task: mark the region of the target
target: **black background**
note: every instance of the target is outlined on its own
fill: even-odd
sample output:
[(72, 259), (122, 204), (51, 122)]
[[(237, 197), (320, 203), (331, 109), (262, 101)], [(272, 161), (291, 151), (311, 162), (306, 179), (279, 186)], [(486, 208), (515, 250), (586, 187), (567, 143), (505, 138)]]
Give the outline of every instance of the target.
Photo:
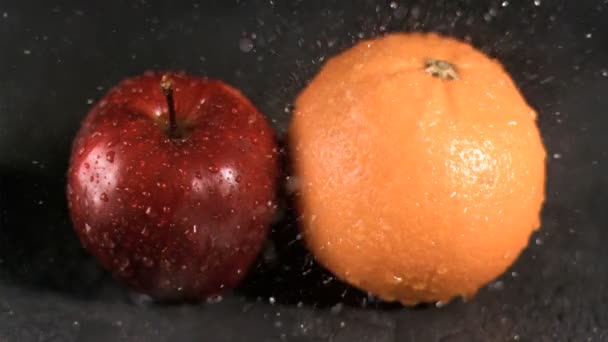
[[(608, 209), (608, 137), (608, 5), (599, 1), (395, 1), (255, 1), (152, 2), (148, 1), (2, 1), (0, 10), (0, 341), (507, 341), (608, 341)], [(548, 183), (542, 230), (532, 237), (528, 249), (506, 274), (467, 303), (457, 301), (439, 309), (432, 305), (410, 309), (379, 302), (337, 281), (311, 261), (297, 237), (293, 208), (286, 198), (283, 219), (275, 225), (271, 243), (243, 286), (216, 304), (160, 306), (120, 288), (78, 245), (67, 215), (64, 187), (71, 140), (89, 106), (121, 79), (151, 69), (177, 69), (223, 79), (244, 91), (271, 120), (281, 139), (289, 120), (292, 100), (328, 57), (362, 39), (391, 31), (438, 31), (467, 40), (504, 63), (531, 104), (539, 111), (539, 123), (548, 152)]]

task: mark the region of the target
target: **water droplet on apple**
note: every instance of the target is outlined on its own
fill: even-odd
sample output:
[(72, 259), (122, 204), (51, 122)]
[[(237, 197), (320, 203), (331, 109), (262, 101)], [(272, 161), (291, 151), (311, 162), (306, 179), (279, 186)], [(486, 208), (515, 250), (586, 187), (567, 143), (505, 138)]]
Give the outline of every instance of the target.
[(215, 165), (212, 165), (208, 167), (208, 170), (213, 173), (218, 173), (219, 171), (219, 167)]
[(80, 148), (78, 151), (78, 154), (79, 156), (83, 154), (85, 150), (84, 148)]
[(198, 179), (202, 179), (202, 174), (200, 172), (196, 172), (195, 175), (196, 178)]
[(107, 231), (102, 234), (102, 237), (101, 246), (104, 247), (112, 249), (115, 247), (115, 243), (114, 242), (110, 237)]
[(151, 258), (145, 257), (143, 257), (142, 260), (143, 265), (146, 267), (150, 268), (154, 266), (154, 262)]
[(109, 199), (107, 194), (105, 192), (100, 195), (100, 199), (104, 202), (108, 202)]
[(85, 232), (88, 234), (91, 230), (91, 226), (87, 223), (85, 223)]
[(171, 208), (167, 206), (163, 206), (162, 210), (164, 214), (165, 213), (169, 213), (171, 212)]
[(118, 260), (115, 260), (115, 263), (118, 264), (119, 268), (118, 269), (119, 273), (125, 273), (130, 265), (130, 260), (126, 257), (125, 257)]
[(150, 215), (151, 213), (151, 207), (147, 207), (145, 213), (146, 215)]
[(106, 156), (106, 160), (111, 163), (115, 162), (114, 161), (115, 153), (114, 151), (110, 151), (108, 152), (107, 152)]

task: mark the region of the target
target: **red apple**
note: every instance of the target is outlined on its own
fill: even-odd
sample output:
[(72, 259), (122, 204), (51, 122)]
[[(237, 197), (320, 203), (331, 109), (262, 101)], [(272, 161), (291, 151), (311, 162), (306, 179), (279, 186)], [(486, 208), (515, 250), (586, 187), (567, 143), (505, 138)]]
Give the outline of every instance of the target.
[(275, 140), (272, 130), (262, 114), (238, 91), (222, 82), (178, 73), (149, 72), (141, 76), (123, 81), (96, 104), (86, 117), (74, 141), (68, 175), (67, 197), (74, 227), (83, 245), (118, 279), (135, 290), (163, 300), (196, 300), (235, 287), (255, 259), (266, 237), (273, 212), (276, 181), (278, 170)]

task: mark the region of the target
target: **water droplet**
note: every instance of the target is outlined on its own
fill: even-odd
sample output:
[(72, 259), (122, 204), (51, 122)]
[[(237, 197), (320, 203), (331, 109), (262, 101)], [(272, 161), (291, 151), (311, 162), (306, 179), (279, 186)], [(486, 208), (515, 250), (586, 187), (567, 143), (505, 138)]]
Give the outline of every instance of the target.
[(27, 49), (23, 50), (23, 54), (28, 55), (32, 54), (31, 53), (31, 51), (32, 50)]
[(107, 152), (106, 156), (106, 160), (111, 163), (115, 162), (114, 161), (115, 153), (114, 151), (110, 151), (108, 152)]
[(150, 215), (151, 213), (151, 207), (147, 207), (145, 213), (146, 215)]
[(540, 238), (536, 238), (535, 240), (535, 244), (538, 245), (543, 245), (544, 241)]
[(120, 273), (124, 273), (128, 268), (130, 265), (130, 260), (127, 258), (123, 258), (119, 263), (119, 271)]
[(239, 47), (241, 51), (246, 53), (250, 52), (253, 48), (254, 46), (252, 40), (247, 37), (244, 37), (240, 39), (239, 43)]
[(447, 305), (448, 303), (449, 302), (442, 301), (438, 301), (435, 303), (435, 307), (440, 308), (441, 308)]
[(164, 214), (165, 213), (169, 213), (171, 212), (171, 208), (167, 206), (163, 206), (162, 210)]
[(423, 282), (420, 282), (413, 284), (412, 287), (414, 290), (424, 290), (427, 286), (427, 284)]
[(193, 225), (192, 230), (193, 233), (196, 234), (198, 230), (197, 227), (197, 225)]
[(541, 4), (541, 0), (534, 0), (534, 5), (536, 6), (540, 6)]
[(108, 202), (109, 200), (108, 196), (105, 192), (100, 195), (100, 199), (104, 202)]
[(269, 304), (274, 305), (276, 303), (276, 299), (275, 298), (271, 296), (271, 297), (268, 298)]
[(200, 172), (196, 172), (195, 175), (196, 178), (198, 179), (202, 179), (202, 174)]
[(586, 33), (585, 36), (585, 38), (589, 39), (592, 38), (592, 33)]
[(220, 303), (223, 299), (224, 298), (220, 295), (211, 295), (213, 296), (209, 296), (206, 301), (207, 303), (212, 304)]
[(93, 104), (94, 100), (89, 98), (89, 99), (86, 100), (86, 103), (90, 105)]
[(401, 283), (403, 281), (402, 277), (398, 277), (400, 276), (393, 275), (393, 279), (395, 283)]
[(112, 249), (115, 248), (115, 244), (113, 240), (111, 239), (109, 234), (107, 233), (109, 232), (104, 232), (102, 235), (101, 246), (104, 247)]
[(509, 2), (507, 1), (503, 1), (501, 4), (502, 7), (507, 7), (509, 4)]
[(342, 311), (343, 307), (343, 303), (337, 303), (337, 304), (333, 306), (330, 310), (331, 313), (334, 314), (338, 314)]
[(146, 267), (150, 268), (154, 266), (154, 262), (151, 258), (145, 257), (143, 257), (142, 260), (143, 265)]
[(219, 172), (219, 167), (216, 166), (216, 165), (212, 165), (208, 167), (208, 170), (213, 173), (215, 173)]
[(391, 9), (396, 9), (400, 6), (399, 5), (396, 1), (392, 1), (389, 6), (390, 6)]
[(554, 159), (559, 159), (563, 156), (559, 153), (554, 153), (553, 156)]
[(85, 232), (88, 234), (91, 230), (91, 226), (87, 223), (85, 223)]
[(500, 291), (504, 289), (504, 282), (500, 280), (499, 280), (490, 284), (488, 287), (491, 290)]

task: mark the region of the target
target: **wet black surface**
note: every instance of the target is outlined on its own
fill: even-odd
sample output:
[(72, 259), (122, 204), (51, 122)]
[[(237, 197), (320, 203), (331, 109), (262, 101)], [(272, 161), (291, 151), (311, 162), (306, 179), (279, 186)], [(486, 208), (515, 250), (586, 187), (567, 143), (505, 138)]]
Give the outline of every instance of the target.
[[(396, 1), (392, 6), (390, 1), (204, 1), (175, 4), (150, 2), (6, 1), (0, 3), (0, 341), (379, 341), (608, 341), (608, 214), (604, 207), (608, 200), (608, 118), (604, 113), (608, 103), (608, 5), (598, 1)], [(130, 294), (112, 281), (80, 247), (71, 229), (64, 196), (65, 176), (71, 139), (91, 103), (122, 78), (151, 69), (179, 69), (223, 79), (242, 89), (269, 118), (282, 137), (288, 122), (291, 101), (326, 58), (359, 40), (389, 31), (440, 31), (466, 40), (503, 61), (531, 104), (540, 111), (539, 123), (548, 152), (548, 183), (542, 230), (532, 237), (529, 247), (510, 271), (468, 303), (456, 302), (440, 308), (429, 306), (412, 309), (381, 303), (337, 281), (313, 263), (297, 237), (295, 214), (286, 198), (284, 215), (275, 227), (271, 245), (242, 287), (219, 303), (194, 306), (160, 306)]]

